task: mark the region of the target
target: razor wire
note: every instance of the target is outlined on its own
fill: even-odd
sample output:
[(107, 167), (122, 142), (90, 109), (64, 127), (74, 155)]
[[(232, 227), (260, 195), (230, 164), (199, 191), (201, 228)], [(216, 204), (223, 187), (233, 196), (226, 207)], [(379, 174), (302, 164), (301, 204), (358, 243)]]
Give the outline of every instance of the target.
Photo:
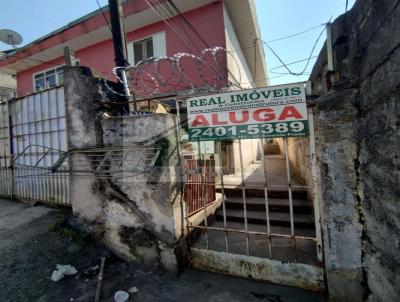
[[(196, 93), (199, 89), (217, 92), (232, 87), (243, 89), (241, 69), (237, 59), (232, 53), (221, 47), (210, 48), (204, 49), (199, 56), (193, 54), (182, 52), (177, 53), (173, 56), (153, 57), (140, 61), (134, 66), (126, 68), (129, 88), (136, 96), (144, 98), (149, 98), (171, 92), (183, 92), (188, 95)], [(235, 83), (230, 80), (228, 74), (228, 62), (236, 65), (239, 80)], [(113, 72), (116, 76), (119, 82), (124, 82), (117, 75), (117, 68), (113, 68)]]

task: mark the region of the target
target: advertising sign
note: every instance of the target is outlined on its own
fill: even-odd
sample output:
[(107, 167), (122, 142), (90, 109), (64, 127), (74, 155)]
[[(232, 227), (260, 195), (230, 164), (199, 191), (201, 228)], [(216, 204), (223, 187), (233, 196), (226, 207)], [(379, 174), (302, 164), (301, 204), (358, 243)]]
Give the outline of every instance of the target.
[(189, 141), (204, 141), (234, 139), (269, 138), (286, 137), (299, 137), (308, 135), (308, 129), (307, 112), (304, 83), (296, 83), (248, 90), (244, 90), (199, 97), (187, 99), (187, 107), (189, 130)]

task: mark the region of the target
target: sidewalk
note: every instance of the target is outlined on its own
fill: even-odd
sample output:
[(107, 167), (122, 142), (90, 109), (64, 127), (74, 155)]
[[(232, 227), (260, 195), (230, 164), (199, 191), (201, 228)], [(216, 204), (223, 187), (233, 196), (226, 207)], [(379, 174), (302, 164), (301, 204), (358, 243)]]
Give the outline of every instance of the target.
[[(179, 276), (143, 268), (138, 265), (122, 261), (103, 248), (102, 245), (91, 240), (81, 240), (67, 235), (73, 232), (59, 225), (69, 215), (69, 211), (62, 211), (41, 206), (31, 207), (15, 201), (0, 199), (0, 268), (2, 272), (0, 276), (0, 301), (5, 302), (72, 302), (93, 302), (97, 283), (97, 273), (89, 275), (84, 273), (84, 269), (100, 263), (101, 256), (107, 256), (100, 301), (113, 301), (113, 295), (118, 290), (127, 290), (135, 285), (140, 292), (131, 295), (129, 301), (152, 302), (156, 301), (209, 302), (257, 302), (261, 301), (282, 302), (300, 302), (325, 301), (321, 294), (270, 284), (188, 269)], [(66, 277), (58, 282), (51, 281), (49, 277), (57, 264), (71, 264), (78, 269), (78, 275)]]

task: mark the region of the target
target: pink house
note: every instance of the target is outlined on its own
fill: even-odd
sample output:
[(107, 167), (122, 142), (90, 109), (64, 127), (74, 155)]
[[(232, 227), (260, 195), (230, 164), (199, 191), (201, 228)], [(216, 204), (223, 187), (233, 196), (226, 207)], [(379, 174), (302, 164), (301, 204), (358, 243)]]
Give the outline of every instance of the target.
[[(221, 47), (229, 51), (223, 63), (227, 66), (226, 81), (240, 78), (241, 87), (267, 86), (268, 82), (265, 66), (263, 49), (258, 42), (260, 35), (255, 9), (254, 0), (175, 0), (171, 2), (158, 0), (126, 0), (124, 4), (125, 28), (127, 35), (128, 61), (132, 66), (144, 58), (168, 56), (183, 52), (199, 55), (206, 47)], [(17, 77), (17, 95), (22, 96), (41, 90), (62, 84), (64, 59), (63, 48), (67, 46), (74, 50), (80, 65), (93, 68), (112, 79), (112, 68), (115, 67), (111, 31), (105, 19), (109, 20), (108, 8), (104, 7), (103, 13), (99, 10), (94, 11), (43, 37), (0, 58), (0, 74), (9, 74)], [(181, 14), (173, 10), (172, 2), (176, 6)]]

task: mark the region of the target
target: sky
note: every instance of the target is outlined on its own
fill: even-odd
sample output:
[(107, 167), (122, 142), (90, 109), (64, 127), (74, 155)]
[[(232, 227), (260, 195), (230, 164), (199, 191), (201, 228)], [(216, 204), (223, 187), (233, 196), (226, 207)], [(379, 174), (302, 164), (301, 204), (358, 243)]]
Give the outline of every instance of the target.
[[(320, 25), (334, 19), (345, 12), (346, 0), (256, 0), (257, 15), (263, 41), (266, 42), (295, 34), (317, 26), (320, 26), (311, 30), (304, 34), (288, 39), (267, 43), (285, 64), (305, 59), (309, 57), (314, 44), (324, 28)], [(10, 29), (20, 33), (24, 40), (20, 46), (25, 45), (49, 33), (86, 14), (99, 8), (96, 0), (15, 0), (11, 1), (0, 0), (0, 29)], [(282, 65), (270, 49), (265, 47), (266, 60), (270, 78), (270, 84), (274, 85), (307, 80), (309, 74), (305, 73), (301, 76), (288, 75), (284, 68), (275, 68)], [(293, 72), (298, 73), (304, 69), (307, 61), (289, 65)], [(325, 32), (321, 37), (315, 48), (312, 56), (318, 55), (325, 39)], [(310, 60), (306, 72), (311, 70), (316, 58)], [(9, 46), (0, 42), (0, 51), (9, 49)], [(348, 0), (348, 10), (354, 5), (355, 0)], [(97, 0), (103, 6), (107, 4), (108, 0)]]
[[(333, 20), (346, 11), (346, 0), (256, 0), (256, 5), (257, 15), (263, 41), (267, 42), (296, 34), (326, 23), (331, 19)], [(286, 65), (293, 62), (304, 60), (309, 58), (313, 47), (324, 27), (320, 26), (305, 33), (291, 38), (268, 43), (271, 48), (281, 59)], [(288, 71), (284, 68), (279, 60), (270, 49), (264, 47), (271, 85), (275, 85), (294, 82), (306, 81), (310, 75), (306, 74), (301, 76), (287, 75)], [(288, 65), (289, 69), (295, 73), (301, 73), (306, 66), (307, 60), (296, 64)], [(316, 46), (312, 56), (318, 55), (326, 39), (325, 30)], [(317, 58), (313, 58), (306, 68), (306, 72), (310, 72)], [(348, 0), (348, 10), (353, 6), (355, 0)]]

